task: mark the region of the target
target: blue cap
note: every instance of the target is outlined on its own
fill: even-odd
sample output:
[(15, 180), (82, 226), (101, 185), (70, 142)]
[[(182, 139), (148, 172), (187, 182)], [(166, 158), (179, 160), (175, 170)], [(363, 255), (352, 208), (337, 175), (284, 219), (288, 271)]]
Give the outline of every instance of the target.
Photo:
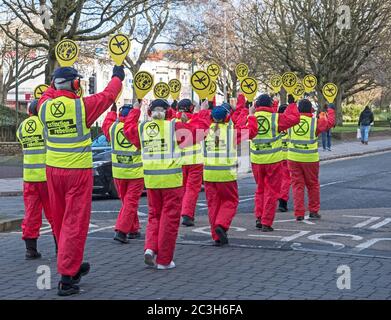
[(36, 116), (38, 115), (37, 107), (38, 105), (38, 101), (39, 100), (35, 99), (31, 101), (28, 109), (29, 113)]
[(256, 106), (272, 107), (273, 101), (271, 97), (267, 94), (263, 94), (259, 96), (256, 101)]
[(227, 116), (229, 114), (229, 110), (225, 107), (223, 106), (215, 106), (217, 107), (213, 108), (211, 114), (214, 119), (218, 121), (220, 120), (224, 120)]
[(121, 116), (124, 117), (126, 117), (133, 108), (133, 105), (131, 104), (126, 104), (122, 106), (119, 111)]
[(77, 70), (71, 67), (60, 67), (55, 70), (53, 74), (53, 80), (58, 79), (65, 79), (66, 81), (70, 81), (75, 79), (78, 78), (82, 78), (82, 77), (78, 72)]
[(150, 109), (152, 111), (154, 108), (159, 107), (163, 107), (164, 109), (168, 109), (170, 105), (169, 104), (167, 101), (168, 100), (162, 99), (158, 99), (154, 100), (151, 104)]
[(190, 99), (183, 99), (179, 101), (178, 106), (178, 110), (181, 111), (190, 112), (191, 110), (192, 105), (193, 105)]

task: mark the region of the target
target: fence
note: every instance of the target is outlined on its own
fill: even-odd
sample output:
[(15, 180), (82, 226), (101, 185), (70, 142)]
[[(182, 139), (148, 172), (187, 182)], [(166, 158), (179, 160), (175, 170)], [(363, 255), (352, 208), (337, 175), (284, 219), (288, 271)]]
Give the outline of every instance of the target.
[(5, 141), (9, 142), (13, 142), (17, 141), (16, 134), (16, 127), (11, 125), (12, 126), (0, 126), (0, 142), (5, 142)]

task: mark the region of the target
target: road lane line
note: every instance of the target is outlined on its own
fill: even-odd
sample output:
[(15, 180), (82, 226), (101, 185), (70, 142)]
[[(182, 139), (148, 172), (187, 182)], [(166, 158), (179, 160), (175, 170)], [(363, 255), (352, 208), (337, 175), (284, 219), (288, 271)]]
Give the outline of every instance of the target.
[(386, 225), (391, 222), (391, 218), (385, 218), (384, 220), (368, 228), (371, 229), (378, 229), (383, 226)]

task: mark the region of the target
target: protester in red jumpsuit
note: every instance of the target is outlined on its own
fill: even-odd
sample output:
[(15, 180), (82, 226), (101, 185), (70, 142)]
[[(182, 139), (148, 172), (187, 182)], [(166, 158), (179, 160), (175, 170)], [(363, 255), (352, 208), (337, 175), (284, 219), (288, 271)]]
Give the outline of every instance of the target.
[[(321, 215), (318, 213), (320, 209), (320, 196), (319, 173), (319, 160), (317, 136), (318, 137), (320, 133), (327, 131), (335, 125), (335, 108), (334, 104), (329, 104), (327, 112), (327, 115), (314, 120), (316, 124), (314, 148), (313, 153), (303, 153), (298, 155), (301, 157), (300, 161), (292, 160), (295, 157), (292, 152), (296, 146), (292, 142), (291, 134), (290, 139), (288, 155), (288, 165), (291, 175), (294, 204), (294, 213), (296, 220), (301, 221), (304, 219), (305, 211), (304, 191), (306, 186), (308, 193), (308, 204), (310, 213), (309, 217), (313, 219), (320, 219)], [(311, 101), (304, 99), (299, 102), (299, 110), (301, 118), (313, 119), (312, 110), (313, 112)], [(314, 162), (313, 159), (317, 158)]]
[(38, 100), (33, 100), (29, 107), (29, 117), (21, 123), (17, 131), (17, 136), (22, 145), (24, 157), (23, 194), (25, 209), (25, 215), (22, 224), (22, 238), (25, 242), (26, 246), (26, 259), (28, 260), (41, 258), (41, 254), (37, 250), (37, 240), (40, 234), (39, 232), (42, 225), (42, 209), (53, 231), (53, 216), (49, 202), (49, 197), (45, 169), (45, 148), (44, 131), (39, 119), (37, 110)]
[[(183, 193), (183, 187), (168, 188), (163, 184), (157, 188), (149, 188), (146, 183), (148, 200), (148, 222), (146, 230), (145, 253), (144, 255), (145, 263), (150, 266), (157, 266), (158, 269), (168, 269), (175, 268), (175, 264), (173, 261), (174, 252), (180, 221), (181, 206)], [(209, 127), (210, 120), (208, 111), (206, 109), (208, 105), (204, 103), (196, 120), (190, 123), (176, 122), (174, 128), (176, 137), (176, 141), (180, 148), (184, 148), (195, 144), (203, 139), (204, 135), (197, 134), (197, 131), (205, 132)], [(141, 138), (138, 130), (140, 113), (139, 106), (135, 106), (128, 116), (125, 122), (124, 131), (126, 137), (132, 144), (141, 149)], [(151, 117), (160, 121), (166, 119), (167, 114), (168, 104), (165, 100), (159, 99), (153, 101), (150, 107)]]
[[(58, 273), (62, 275), (58, 288), (58, 295), (71, 295), (79, 292), (79, 287), (75, 284), (80, 281), (81, 277), (89, 272), (90, 266), (87, 262), (82, 263), (86, 239), (89, 226), (91, 210), (93, 181), (92, 164), (92, 155), (91, 158), (91, 168), (86, 169), (68, 168), (47, 166), (46, 171), (47, 175), (50, 203), (53, 211), (54, 231), (58, 244), (58, 252), (57, 261)], [(115, 66), (113, 70), (113, 77), (103, 92), (82, 98), (83, 102), (87, 129), (91, 127), (103, 112), (114, 103), (122, 88), (122, 82), (125, 77), (124, 68)], [(39, 102), (39, 107), (42, 108), (43, 104), (57, 98), (65, 97), (77, 101), (78, 97), (75, 90), (80, 76), (74, 68), (59, 68), (54, 72), (52, 84), (42, 96)]]
[[(129, 243), (127, 239), (133, 239), (140, 238), (141, 235), (139, 231), (140, 228), (138, 216), (138, 206), (144, 187), (144, 179), (139, 177), (138, 171), (142, 172), (142, 167), (134, 169), (131, 175), (132, 179), (128, 178), (113, 178), (118, 194), (122, 204), (115, 227), (116, 233), (114, 239), (122, 243)], [(115, 103), (108, 114), (107, 114), (102, 126), (102, 131), (106, 137), (107, 141), (111, 141), (110, 130), (112, 130), (112, 125), (117, 121), (124, 124), (126, 117), (134, 106), (128, 105), (124, 105), (121, 109), (120, 107), (119, 117), (117, 117), (117, 108)], [(118, 171), (121, 172), (121, 170), (125, 171), (126, 169), (119, 168)]]

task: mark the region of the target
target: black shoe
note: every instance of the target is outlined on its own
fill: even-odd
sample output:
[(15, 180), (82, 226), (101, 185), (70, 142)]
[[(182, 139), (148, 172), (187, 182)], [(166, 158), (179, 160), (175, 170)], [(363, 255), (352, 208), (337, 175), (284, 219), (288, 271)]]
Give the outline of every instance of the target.
[(114, 240), (115, 240), (122, 243), (127, 244), (129, 243), (129, 240), (127, 239), (127, 235), (124, 233), (120, 231), (116, 231), (114, 238)]
[(58, 290), (57, 294), (60, 296), (69, 296), (75, 294), (79, 294), (80, 290), (79, 286), (75, 285), (76, 284), (63, 283), (60, 281), (58, 285)]
[(262, 225), (260, 219), (257, 219), (256, 222), (256, 228), (261, 229), (262, 229)]
[(183, 216), (182, 217), (182, 225), (189, 227), (194, 226), (194, 219), (193, 219), (190, 217), (185, 215)]
[(220, 226), (219, 226), (215, 228), (215, 231), (218, 237), (219, 237), (220, 245), (222, 246), (228, 244), (228, 238), (225, 230)]
[(281, 212), (287, 212), (288, 210), (287, 203), (288, 202), (282, 199), (279, 199), (279, 205), (278, 210)]
[(261, 231), (264, 232), (271, 232), (275, 230), (270, 226), (262, 225), (262, 227)]
[(37, 239), (25, 239), (26, 250), (25, 259), (28, 260), (32, 260), (41, 258), (41, 254), (37, 251)]
[(78, 284), (83, 276), (87, 275), (89, 273), (90, 269), (90, 264), (87, 262), (83, 262), (80, 267), (78, 273), (74, 276), (73, 276), (71, 280), (72, 280), (72, 284)]
[(304, 220), (304, 216), (297, 216), (296, 219), (296, 221), (303, 221)]
[(141, 233), (139, 232), (131, 232), (127, 234), (127, 238), (130, 239), (136, 239), (141, 238)]
[(221, 246), (221, 244), (220, 240), (214, 240), (213, 245), (214, 246)]
[(321, 215), (317, 213), (310, 213), (309, 216), (310, 219), (321, 219)]

